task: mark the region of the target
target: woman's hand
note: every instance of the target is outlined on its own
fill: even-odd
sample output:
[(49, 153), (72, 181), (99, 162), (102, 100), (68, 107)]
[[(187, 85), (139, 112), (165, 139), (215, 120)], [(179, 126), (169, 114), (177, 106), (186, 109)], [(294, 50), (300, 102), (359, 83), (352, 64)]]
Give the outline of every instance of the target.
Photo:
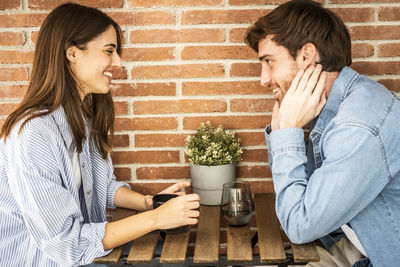
[[(180, 182), (176, 183), (175, 184), (170, 186), (158, 193), (159, 194), (171, 194), (184, 195), (186, 194), (185, 191), (182, 191), (183, 188), (190, 186), (190, 183), (185, 181), (184, 182)], [(151, 195), (147, 195), (143, 197), (145, 198), (145, 203), (147, 210), (154, 208), (153, 207), (153, 202), (152, 197)]]
[(184, 225), (190, 225), (197, 224), (198, 220), (199, 213), (198, 209), (200, 205), (199, 202), (200, 197), (196, 194), (185, 194), (171, 199), (153, 211), (157, 213), (156, 218), (157, 224), (159, 229), (166, 229), (178, 227)]
[(314, 118), (319, 115), (326, 102), (326, 93), (324, 89), (326, 78), (326, 73), (322, 72), (322, 68), (319, 64), (316, 66), (309, 66), (305, 71), (301, 70), (299, 71), (293, 80), (290, 87), (285, 95), (279, 108), (279, 129), (292, 127), (301, 128)]

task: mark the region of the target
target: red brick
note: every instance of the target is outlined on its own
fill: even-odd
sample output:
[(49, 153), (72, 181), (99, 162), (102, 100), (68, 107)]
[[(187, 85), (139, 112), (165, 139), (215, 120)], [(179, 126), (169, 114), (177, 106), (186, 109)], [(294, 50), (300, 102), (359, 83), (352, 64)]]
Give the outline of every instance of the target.
[(131, 169), (129, 168), (121, 168), (117, 167), (115, 168), (114, 169), (114, 175), (115, 175), (117, 180), (122, 181), (127, 181), (131, 180)]
[(377, 81), (383, 84), (385, 86), (390, 90), (396, 92), (400, 92), (400, 79), (380, 79), (382, 80)]
[(272, 93), (272, 90), (268, 90), (264, 87), (261, 86), (259, 81), (236, 81), (230, 82), (182, 82), (182, 94), (185, 95), (234, 95), (232, 94), (244, 95)]
[(384, 21), (399, 21), (400, 19), (400, 7), (381, 7), (378, 12), (379, 20)]
[(36, 31), (32, 31), (31, 34), (31, 40), (34, 45), (36, 45), (37, 40), (38, 36), (38, 33), (40, 32)]
[(0, 14), (0, 27), (6, 28), (25, 27), (33, 27), (40, 26), (44, 20), (47, 15), (47, 13), (28, 13), (24, 14)]
[(135, 147), (183, 147), (185, 142), (186, 135), (180, 134), (135, 134)]
[(251, 10), (248, 9), (244, 10), (192, 10), (182, 13), (181, 22), (183, 24), (222, 24), (245, 23), (252, 23), (256, 21), (260, 17), (265, 15), (270, 12), (270, 10), (260, 9), (255, 9)]
[(136, 173), (137, 179), (155, 180), (156, 179), (186, 179), (190, 177), (190, 167), (188, 166), (184, 166), (182, 167), (141, 167), (137, 168)]
[(181, 54), (181, 58), (185, 60), (196, 59), (257, 59), (259, 55), (247, 46), (193, 46), (191, 47), (185, 47)]
[(0, 103), (0, 116), (4, 115), (7, 116), (13, 111), (15, 110), (18, 104), (19, 103)]
[(225, 128), (230, 129), (264, 129), (270, 122), (271, 116), (266, 116), (255, 115), (251, 116), (222, 116), (212, 117), (208, 116), (196, 117), (183, 117), (183, 126), (184, 130), (193, 130), (199, 127), (201, 122), (210, 121), (214, 125), (221, 125)]
[(176, 118), (168, 117), (153, 117), (149, 118), (116, 118), (115, 129), (116, 131), (131, 130), (148, 130), (152, 131), (161, 130), (176, 130), (178, 127), (178, 123)]
[(125, 48), (123, 49), (122, 58), (123, 61), (156, 61), (171, 60), (175, 59), (175, 55), (174, 54), (175, 48), (171, 47), (159, 47), (155, 48)]
[(125, 68), (123, 67), (116, 69), (113, 71), (113, 78), (116, 79), (123, 80), (127, 79), (127, 72)]
[(33, 60), (34, 51), (17, 51), (13, 50), (11, 51), (4, 50), (0, 51), (0, 63), (3, 64), (17, 64), (17, 63), (21, 64), (26, 64), (26, 63), (30, 64), (34, 61)]
[(3, 0), (1, 1), (0, 2), (0, 10), (12, 9), (16, 9), (21, 7), (21, 0)]
[(248, 181), (248, 183), (250, 183), (252, 193), (274, 193), (274, 189), (272, 180), (267, 180), (269, 181)]
[(27, 85), (0, 85), (0, 98), (20, 98), (24, 96), (26, 92), (27, 88)]
[(116, 115), (124, 115), (128, 114), (129, 110), (128, 103), (127, 101), (114, 101), (114, 104)]
[(374, 55), (374, 48), (372, 45), (363, 43), (360, 43), (356, 44), (352, 44), (352, 57), (355, 58), (361, 58), (370, 57)]
[[(69, 0), (68, 2), (78, 3), (82, 5), (98, 8), (122, 8), (123, 6), (123, 0), (95, 0), (97, 1), (89, 0)], [(34, 10), (43, 9), (41, 10), (49, 9), (53, 9), (61, 4), (67, 2), (64, 0), (29, 0), (28, 5), (29, 8)]]
[(350, 66), (362, 74), (369, 75), (378, 75), (391, 74), (395, 74), (399, 75), (400, 73), (400, 61), (389, 61), (383, 62), (381, 61), (375, 62), (369, 61), (371, 62), (366, 62), (362, 61), (364, 62), (355, 62)]
[[(229, 0), (229, 4), (232, 5), (278, 5), (287, 2), (287, 0)], [(325, 3), (325, 0), (316, 0), (316, 2), (323, 3)]]
[(243, 150), (242, 161), (245, 162), (268, 162), (267, 155), (268, 157), (268, 154), (267, 149), (245, 149)]
[(106, 12), (109, 16), (113, 18), (119, 25), (124, 26), (131, 26), (152, 25), (168, 25), (175, 24), (175, 17), (171, 12), (167, 11), (159, 11), (137, 12), (132, 11), (130, 12)]
[(135, 30), (131, 31), (130, 38), (130, 43), (175, 43), (198, 42), (221, 42), (225, 41), (225, 34), (224, 30), (220, 29), (183, 29), (179, 30), (169, 29), (145, 29), (143, 30)]
[(263, 112), (272, 111), (273, 105), (275, 104), (276, 100), (272, 98), (259, 98), (257, 99), (232, 99), (230, 104), (230, 108), (232, 112)]
[(234, 63), (231, 65), (230, 76), (232, 77), (236, 76), (245, 77), (259, 77), (261, 73), (261, 64), (259, 63)]
[(185, 65), (166, 65), (144, 66), (140, 66), (133, 68), (131, 73), (133, 78), (143, 79), (148, 78), (181, 78), (214, 77), (220, 77), (224, 76), (224, 66), (220, 64), (187, 64)]
[(129, 135), (125, 134), (118, 134), (113, 136), (113, 147), (129, 147)]
[(240, 178), (267, 178), (272, 177), (272, 175), (269, 167), (268, 166), (260, 165), (255, 165), (253, 166), (239, 166), (237, 170), (237, 177)]
[(330, 0), (330, 3), (333, 4), (348, 4), (359, 3), (363, 4), (372, 3), (380, 3), (378, 4), (385, 3), (396, 3), (399, 1), (397, 0)]
[(113, 96), (172, 96), (176, 95), (176, 83), (117, 83), (113, 83), (110, 87)]
[(133, 8), (138, 7), (152, 7), (163, 6), (161, 7), (169, 6), (173, 7), (178, 6), (216, 6), (221, 5), (223, 1), (221, 0), (128, 0), (128, 5)]
[(400, 43), (387, 43), (389, 44), (385, 44), (379, 45), (379, 57), (393, 57), (400, 56)]
[(331, 10), (339, 16), (345, 22), (373, 22), (375, 19), (374, 11), (375, 12), (374, 8), (352, 8), (346, 7), (348, 8), (331, 8)]
[(266, 144), (264, 131), (260, 132), (240, 132), (236, 133), (236, 136), (240, 138), (242, 147), (243, 146), (258, 146), (260, 145), (265, 146)]
[(22, 67), (18, 68), (0, 68), (0, 81), (27, 81), (28, 79), (28, 72), (26, 68)]
[(0, 32), (0, 46), (21, 46), (24, 44), (25, 40), (24, 34), (21, 32)]
[(112, 154), (112, 159), (114, 164), (135, 164), (142, 163), (140, 164), (147, 163), (179, 163), (179, 151), (114, 151)]
[(161, 100), (159, 101), (134, 101), (134, 114), (158, 114), (177, 113), (181, 112), (186, 113), (211, 112), (225, 112), (227, 108), (227, 105), (225, 101), (217, 100), (176, 100), (166, 101)]
[(375, 40), (396, 39), (400, 39), (400, 26), (396, 25), (382, 25), (380, 26), (353, 26), (349, 27), (349, 32), (352, 39), (353, 40)]
[(237, 42), (244, 43), (245, 35), (247, 31), (247, 28), (234, 28), (230, 30), (229, 35), (230, 36), (229, 39), (230, 42)]

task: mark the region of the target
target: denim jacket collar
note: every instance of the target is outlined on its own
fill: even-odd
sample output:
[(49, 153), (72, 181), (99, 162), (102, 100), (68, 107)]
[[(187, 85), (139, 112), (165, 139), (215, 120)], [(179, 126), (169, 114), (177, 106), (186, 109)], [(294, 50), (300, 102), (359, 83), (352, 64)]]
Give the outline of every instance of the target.
[(337, 114), (339, 107), (349, 93), (351, 86), (355, 80), (359, 75), (357, 72), (348, 67), (344, 67), (335, 81), (332, 87), (325, 106), (320, 114), (316, 123), (310, 135), (312, 139), (321, 134), (327, 125), (336, 114)]

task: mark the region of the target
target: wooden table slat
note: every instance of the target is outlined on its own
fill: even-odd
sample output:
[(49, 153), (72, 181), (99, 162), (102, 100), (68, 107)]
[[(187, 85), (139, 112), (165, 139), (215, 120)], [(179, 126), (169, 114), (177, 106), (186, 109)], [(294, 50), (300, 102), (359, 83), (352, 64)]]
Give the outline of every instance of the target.
[(319, 255), (316, 247), (314, 242), (310, 243), (300, 245), (296, 245), (292, 243), (291, 244), (292, 249), (293, 253), (294, 262), (298, 263), (311, 262), (316, 262), (320, 261)]
[(227, 231), (227, 258), (229, 262), (252, 262), (253, 259), (251, 243), (251, 238), (250, 229), (249, 225), (239, 227), (234, 227), (228, 226)]
[(256, 217), (256, 221), (258, 230), (258, 238), (260, 254), (260, 262), (282, 262), (286, 260), (286, 257), (281, 237), (280, 232), (279, 222), (276, 216), (274, 204), (274, 194), (270, 193), (266, 194), (255, 194)]
[(181, 263), (185, 262), (187, 249), (188, 245), (190, 230), (190, 226), (188, 226), (183, 229), (177, 233), (169, 233), (167, 232), (160, 259), (160, 263)]
[(148, 263), (152, 262), (152, 260), (154, 253), (159, 237), (159, 231), (154, 231), (134, 240), (128, 256), (127, 259), (127, 263)]
[(219, 256), (219, 250), (220, 216), (220, 206), (205, 206), (201, 205), (200, 208), (200, 213), (199, 222), (197, 228), (197, 232), (196, 239), (193, 262), (196, 263), (213, 263), (218, 262)]
[[(122, 246), (115, 248), (112, 252), (107, 255), (103, 257), (97, 258), (94, 261), (94, 263), (99, 264), (116, 264), (118, 263), (122, 253)], [(111, 222), (116, 221), (136, 214), (136, 211), (128, 209), (125, 209), (119, 208), (115, 210)]]

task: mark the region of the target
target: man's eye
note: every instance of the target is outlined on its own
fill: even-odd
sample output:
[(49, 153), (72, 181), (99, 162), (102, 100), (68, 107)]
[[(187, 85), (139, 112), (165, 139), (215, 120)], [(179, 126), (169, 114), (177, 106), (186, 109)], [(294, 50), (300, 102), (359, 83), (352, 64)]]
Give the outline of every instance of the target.
[(268, 59), (264, 59), (264, 63), (269, 64), (270, 64), (270, 60)]
[(107, 50), (105, 51), (109, 54), (111, 54), (115, 51), (113, 50)]

